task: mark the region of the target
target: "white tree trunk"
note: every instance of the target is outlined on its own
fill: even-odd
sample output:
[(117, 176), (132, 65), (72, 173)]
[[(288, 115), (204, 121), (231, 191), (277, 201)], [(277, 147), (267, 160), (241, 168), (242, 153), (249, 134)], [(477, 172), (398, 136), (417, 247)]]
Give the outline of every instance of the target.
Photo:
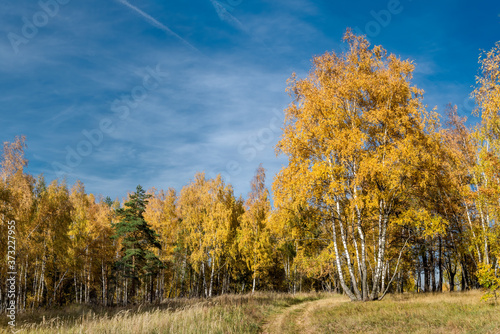
[(352, 286), (357, 300), (363, 300), (358, 287), (356, 278), (354, 274), (353, 266), (349, 252), (347, 242), (347, 238), (346, 236), (347, 232), (344, 228), (344, 224), (342, 223), (342, 219), (339, 200), (336, 204), (337, 208), (338, 221), (341, 237), (342, 242), (344, 249), (344, 254), (346, 258), (347, 266), (351, 280)]
[(335, 216), (332, 220), (332, 229), (335, 257), (335, 261), (337, 269), (339, 276), (339, 280), (341, 284), (343, 290), (348, 296), (351, 300), (357, 300), (356, 296), (352, 293), (346, 283), (343, 275), (341, 262), (337, 241), (337, 235), (336, 231)]

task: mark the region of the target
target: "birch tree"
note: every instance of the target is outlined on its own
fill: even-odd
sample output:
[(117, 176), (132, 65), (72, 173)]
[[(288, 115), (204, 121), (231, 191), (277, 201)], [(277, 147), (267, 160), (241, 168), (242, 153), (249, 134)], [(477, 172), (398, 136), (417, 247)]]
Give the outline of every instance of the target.
[(204, 173), (197, 173), (194, 180), (182, 189), (179, 198), (179, 214), (182, 218), (182, 224), (186, 232), (186, 245), (189, 250), (190, 262), (198, 275), (197, 285), (202, 284), (202, 287), (197, 287), (197, 294), (212, 297), (214, 289), (215, 274), (226, 266), (235, 243), (235, 236), (238, 219), (237, 212), (238, 205), (233, 193), (232, 186), (225, 184), (220, 175), (213, 179), (206, 179)]
[[(497, 272), (500, 267), (498, 263), (500, 251), (498, 244), (500, 239), (499, 209), (500, 205), (500, 88), (500, 41), (491, 50), (482, 54), (479, 59), (480, 67), (480, 73), (476, 80), (476, 88), (473, 93), (477, 104), (476, 115), (481, 116), (481, 123), (474, 133), (478, 149), (475, 171), (473, 175), (472, 188), (481, 228), (478, 233), (481, 237), (482, 263), (482, 268), (489, 268)], [(483, 269), (483, 273), (488, 272)]]
[(242, 217), (240, 225), (238, 229), (238, 248), (252, 274), (252, 294), (255, 290), (257, 278), (261, 275), (265, 268), (271, 264), (271, 246), (270, 231), (267, 225), (268, 216), (271, 208), (270, 203), (269, 193), (265, 186), (265, 169), (260, 165), (257, 170), (254, 177), (251, 182), (251, 191), (245, 204), (246, 210)]
[(147, 192), (152, 195), (147, 204), (144, 214), (145, 219), (158, 234), (161, 248), (157, 250), (157, 256), (167, 267), (162, 268), (157, 288), (157, 294), (160, 300), (163, 300), (165, 288), (170, 287), (167, 297), (170, 297), (171, 291), (178, 288), (176, 286), (177, 281), (180, 281), (181, 288), (186, 275), (186, 264), (187, 258), (185, 250), (182, 246), (180, 226), (180, 222), (176, 210), (176, 205), (177, 197), (175, 189), (171, 188), (166, 191), (162, 190), (158, 191), (154, 188)]
[(288, 155), (288, 165), (281, 170), (275, 181), (276, 205), (287, 206), (294, 200), (304, 201), (321, 213), (322, 224), (329, 226), (337, 271), (343, 291), (353, 300), (374, 300), (379, 298), (386, 255), (388, 229), (402, 202), (411, 194), (412, 187), (418, 183), (423, 183), (432, 171), (425, 166), (433, 161), (428, 147), (437, 144), (431, 135), (437, 125), (436, 113), (426, 111), (421, 102), (423, 92), (410, 84), (414, 67), (411, 61), (401, 59), (378, 46), (371, 47), (365, 37), (355, 36), (348, 29), (343, 40), (348, 43), (348, 51), (340, 54), (333, 52), (314, 58), (312, 70), (306, 79), (298, 79), (295, 74), (290, 78), (288, 89), (293, 101), (285, 112), (285, 123), (283, 136), (277, 146), (277, 153)]

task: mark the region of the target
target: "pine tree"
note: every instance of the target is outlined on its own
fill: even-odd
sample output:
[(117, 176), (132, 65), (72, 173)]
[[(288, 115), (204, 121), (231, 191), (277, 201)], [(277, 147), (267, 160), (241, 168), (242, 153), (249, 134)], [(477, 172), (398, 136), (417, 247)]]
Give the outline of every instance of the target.
[(151, 249), (154, 248), (161, 249), (161, 245), (158, 239), (158, 235), (145, 220), (143, 215), (150, 195), (146, 194), (142, 187), (138, 185), (135, 193), (131, 194), (128, 202), (125, 203), (125, 208), (121, 208), (117, 210), (117, 214), (120, 219), (118, 223), (112, 224), (115, 233), (112, 238), (121, 240), (122, 250), (122, 256), (116, 263), (118, 269), (122, 270), (125, 280), (131, 279), (131, 284), (129, 292), (132, 297), (136, 294), (136, 290), (147, 277), (149, 277), (150, 289), (149, 297), (151, 302), (153, 297), (152, 288), (153, 275), (157, 274), (163, 265)]

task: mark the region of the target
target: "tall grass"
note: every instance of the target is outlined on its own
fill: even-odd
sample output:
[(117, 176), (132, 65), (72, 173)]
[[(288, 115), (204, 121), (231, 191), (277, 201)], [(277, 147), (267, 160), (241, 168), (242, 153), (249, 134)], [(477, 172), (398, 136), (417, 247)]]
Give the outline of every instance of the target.
[(500, 334), (500, 307), (481, 301), (481, 291), (471, 291), (464, 293), (415, 294), (391, 295), (381, 302), (357, 303), (345, 303), (335, 307), (318, 309), (311, 316), (310, 322), (315, 324), (317, 333), (444, 333), (485, 333)]
[[(253, 295), (225, 295), (210, 299), (173, 299), (156, 306), (140, 306), (128, 308), (93, 308), (74, 305), (58, 310), (40, 311), (33, 313), (19, 314), (16, 330), (20, 333), (186, 333), (260, 333), (264, 327), (271, 328), (270, 333), (435, 333), (500, 333), (500, 307), (480, 301), (481, 292), (474, 291), (465, 293), (412, 294), (388, 295), (382, 302), (345, 302), (347, 298), (325, 294), (299, 294), (257, 293)], [(0, 328), (0, 333), (10, 333), (5, 321)]]
[(103, 308), (93, 309), (78, 306), (74, 306), (61, 310), (45, 311), (22, 315), (16, 329), (20, 333), (140, 333), (259, 333), (263, 320), (277, 310), (307, 300), (312, 300), (320, 298), (321, 294), (299, 294), (295, 295), (272, 293), (257, 293), (253, 295), (224, 295), (209, 300), (197, 299), (174, 299), (157, 306), (141, 306), (133, 308), (116, 310)]

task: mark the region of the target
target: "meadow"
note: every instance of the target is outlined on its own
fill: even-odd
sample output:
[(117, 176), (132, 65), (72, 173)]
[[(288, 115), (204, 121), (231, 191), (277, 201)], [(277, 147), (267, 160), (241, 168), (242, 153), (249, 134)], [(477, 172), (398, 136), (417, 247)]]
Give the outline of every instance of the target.
[[(346, 296), (326, 293), (301, 293), (293, 295), (267, 292), (241, 295), (225, 295), (209, 299), (172, 299), (158, 305), (141, 305), (128, 308), (108, 308), (73, 305), (60, 309), (44, 310), (19, 314), (16, 329), (17, 333), (180, 333), (350, 333), (500, 333), (500, 306), (480, 301), (481, 291), (471, 291), (463, 293), (417, 294), (408, 293), (389, 295), (382, 301), (372, 302), (351, 302)], [(10, 329), (6, 327), (6, 320), (2, 319), (0, 333), (11, 333)]]

